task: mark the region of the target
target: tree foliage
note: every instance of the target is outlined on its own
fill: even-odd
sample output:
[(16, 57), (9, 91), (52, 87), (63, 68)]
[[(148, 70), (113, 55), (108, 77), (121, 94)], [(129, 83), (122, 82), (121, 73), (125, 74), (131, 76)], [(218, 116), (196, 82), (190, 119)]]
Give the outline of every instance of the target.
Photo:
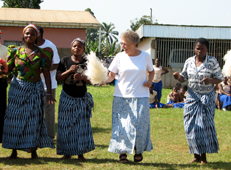
[(152, 21), (150, 16), (145, 15), (143, 16), (139, 19), (137, 18), (129, 22), (132, 24), (130, 26), (133, 31), (139, 30), (138, 29), (139, 27), (144, 24), (158, 24), (157, 20), (154, 22)]
[(102, 29), (101, 27), (102, 31), (102, 36), (104, 41), (105, 40), (107, 43), (112, 44), (113, 44), (114, 40), (115, 41), (117, 42), (118, 40), (117, 36), (119, 35), (118, 31), (113, 30), (115, 29), (115, 27), (113, 23), (106, 24), (104, 21), (102, 24)]
[[(110, 23), (111, 24), (107, 24), (103, 22), (102, 24), (101, 31), (101, 42), (100, 42), (99, 41), (99, 29), (89, 28), (86, 29), (86, 53), (89, 54), (91, 50), (92, 51), (96, 53), (98, 57), (102, 57), (106, 56), (109, 57), (113, 56), (119, 52), (120, 52), (121, 48), (119, 44), (118, 43), (117, 44), (118, 40), (116, 36), (120, 33), (117, 33), (119, 32), (114, 30), (115, 28), (114, 24)], [(92, 16), (96, 18), (93, 11), (92, 12), (90, 8), (87, 8), (85, 11), (91, 12)], [(98, 56), (99, 44), (100, 43), (100, 52), (100, 56)]]
[(1, 0), (4, 1), (3, 6), (3, 7), (14, 8), (29, 8), (36, 9), (40, 9), (40, 3), (44, 2), (42, 1), (44, 0)]
[[(92, 28), (87, 28), (86, 31), (86, 37), (88, 42), (90, 43), (91, 42), (95, 43), (95, 41), (98, 41), (98, 29)], [(84, 11), (87, 11), (91, 13), (94, 18), (96, 18), (94, 14), (91, 10), (92, 9), (88, 8)]]

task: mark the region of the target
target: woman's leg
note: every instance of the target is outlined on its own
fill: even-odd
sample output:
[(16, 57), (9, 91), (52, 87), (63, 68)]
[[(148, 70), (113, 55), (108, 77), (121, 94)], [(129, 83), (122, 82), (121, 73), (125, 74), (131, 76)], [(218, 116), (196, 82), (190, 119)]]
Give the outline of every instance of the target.
[(37, 151), (36, 150), (38, 149), (34, 150), (31, 152), (31, 159), (38, 159)]
[(141, 153), (137, 154), (136, 145), (134, 149), (135, 150), (134, 161), (135, 162), (139, 162), (143, 160), (143, 155)]
[(78, 155), (78, 160), (82, 161), (86, 161), (86, 158), (82, 155)]
[(206, 153), (202, 154), (201, 155), (201, 164), (207, 164), (208, 162), (207, 163)]
[(16, 159), (17, 157), (17, 150), (16, 149), (12, 149), (12, 152), (10, 156), (6, 158), (8, 159), (6, 160)]
[(202, 160), (201, 159), (200, 155), (196, 154), (194, 154), (194, 159), (188, 163), (190, 164), (195, 162), (198, 163)]

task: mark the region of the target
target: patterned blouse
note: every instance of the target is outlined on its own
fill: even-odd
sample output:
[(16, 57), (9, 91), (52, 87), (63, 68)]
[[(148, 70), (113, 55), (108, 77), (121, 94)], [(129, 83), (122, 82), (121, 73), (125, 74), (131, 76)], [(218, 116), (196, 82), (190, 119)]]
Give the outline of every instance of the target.
[(198, 67), (196, 67), (195, 58), (195, 56), (188, 58), (185, 63), (182, 71), (180, 74), (184, 79), (185, 81), (188, 80), (188, 87), (192, 89), (193, 91), (198, 93), (203, 94), (210, 92), (214, 89), (214, 85), (212, 84), (205, 85), (205, 82), (201, 83), (201, 80), (206, 77), (211, 78), (216, 78), (220, 80), (223, 80), (223, 76), (221, 72), (221, 69), (218, 62), (215, 57), (209, 56), (207, 55), (203, 63)]
[(12, 66), (16, 68), (17, 78), (27, 81), (32, 82), (38, 82), (40, 79), (40, 73), (47, 68), (50, 69), (52, 61), (53, 53), (52, 49), (50, 48), (45, 48), (43, 49), (39, 48), (34, 51), (29, 55), (28, 56), (25, 52), (25, 47), (19, 47), (12, 45), (8, 47), (8, 51), (7, 64), (8, 66)]

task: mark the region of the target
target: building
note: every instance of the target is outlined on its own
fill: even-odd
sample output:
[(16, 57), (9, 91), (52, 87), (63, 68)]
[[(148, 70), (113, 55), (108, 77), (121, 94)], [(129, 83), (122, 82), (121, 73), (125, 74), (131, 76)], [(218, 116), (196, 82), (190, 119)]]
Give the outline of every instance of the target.
[(66, 56), (71, 54), (70, 45), (74, 38), (80, 37), (82, 39), (86, 40), (86, 28), (100, 28), (101, 24), (87, 11), (75, 11), (53, 10), (32, 9), (22, 8), (0, 8), (0, 30), (3, 30), (2, 39), (1, 37), (0, 43), (6, 46), (14, 44), (15, 45), (20, 45), (22, 40), (22, 31), (25, 26), (31, 23), (43, 27), (44, 31), (44, 38), (48, 39), (54, 43), (57, 47), (60, 57)]
[(196, 39), (203, 37), (209, 40), (209, 50), (208, 55), (216, 57), (222, 69), (223, 65), (223, 57), (226, 53), (231, 47), (231, 27), (213, 26), (196, 26), (174, 25), (142, 25), (137, 31), (141, 39), (139, 49), (143, 50), (149, 53), (153, 59), (157, 58), (161, 59), (161, 65), (167, 68), (170, 72), (162, 77), (164, 87), (173, 87), (178, 82), (173, 78), (172, 73), (176, 71), (180, 72), (186, 59), (194, 55), (194, 48)]

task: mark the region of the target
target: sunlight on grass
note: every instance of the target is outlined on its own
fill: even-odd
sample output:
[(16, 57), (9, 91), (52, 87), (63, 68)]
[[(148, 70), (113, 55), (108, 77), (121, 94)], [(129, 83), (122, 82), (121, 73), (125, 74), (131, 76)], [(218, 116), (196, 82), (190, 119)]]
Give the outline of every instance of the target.
[[(194, 157), (189, 154), (188, 147), (184, 131), (183, 122), (183, 109), (175, 109), (171, 108), (167, 109), (150, 109), (151, 125), (151, 137), (154, 149), (150, 152), (144, 152), (144, 160), (140, 163), (133, 163), (133, 155), (128, 155), (129, 163), (125, 164), (118, 163), (118, 159), (119, 155), (107, 151), (111, 135), (111, 119), (112, 103), (114, 90), (114, 86), (99, 87), (97, 86), (88, 86), (88, 90), (93, 96), (95, 106), (92, 115), (91, 121), (96, 149), (84, 155), (89, 160), (86, 162), (79, 162), (76, 155), (70, 160), (60, 160), (61, 156), (56, 154), (56, 150), (47, 148), (38, 149), (39, 160), (30, 160), (30, 154), (20, 151), (18, 153), (19, 159), (6, 162), (5, 157), (9, 156), (11, 152), (9, 149), (0, 148), (0, 169), (71, 169), (146, 169), (169, 169), (183, 169), (187, 170), (196, 169), (221, 169), (226, 170), (231, 169), (231, 137), (230, 133), (231, 119), (231, 112), (229, 111), (224, 112), (216, 109), (215, 122), (220, 149), (219, 154), (208, 154), (207, 157), (209, 164), (201, 166), (200, 164), (195, 164), (189, 165), (186, 163)], [(59, 86), (56, 91), (56, 132), (57, 130), (58, 106), (60, 93), (63, 87)], [(167, 95), (172, 89), (164, 89), (163, 92), (161, 102), (166, 104)]]

